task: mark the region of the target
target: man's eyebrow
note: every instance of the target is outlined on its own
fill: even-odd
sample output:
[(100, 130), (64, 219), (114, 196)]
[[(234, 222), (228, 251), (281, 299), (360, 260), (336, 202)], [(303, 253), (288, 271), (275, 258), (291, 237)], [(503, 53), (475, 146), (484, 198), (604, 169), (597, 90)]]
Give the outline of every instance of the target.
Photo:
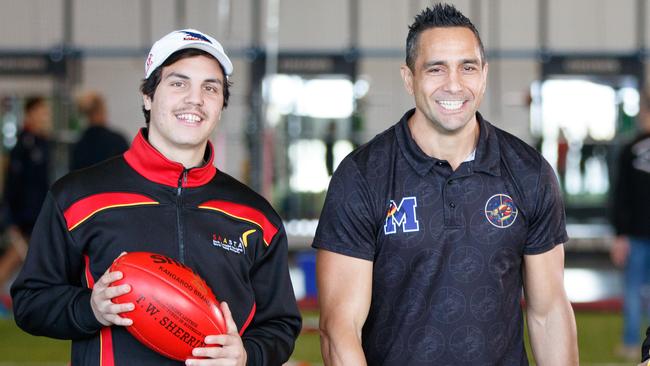
[(448, 64), (447, 62), (440, 60), (434, 60), (432, 61), (424, 62), (423, 67), (426, 68), (433, 66), (437, 66), (441, 65), (444, 66)]
[[(172, 72), (166, 76), (165, 79), (166, 79), (174, 77), (186, 80), (190, 80), (190, 77), (184, 74), (176, 72)], [(221, 80), (217, 78), (208, 78), (210, 79), (205, 79), (203, 82), (220, 84), (221, 85), (223, 84), (222, 80)]]
[(222, 80), (218, 79), (206, 79), (202, 82), (212, 83), (216, 83), (221, 85), (223, 84)]
[[(426, 62), (423, 64), (423, 68), (427, 68), (433, 66), (438, 66), (440, 65), (445, 66), (449, 65), (449, 62), (442, 60), (431, 60), (433, 61)], [(474, 64), (481, 65), (481, 61), (477, 58), (469, 58), (465, 59), (461, 59), (459, 64)]]
[(474, 64), (481, 65), (482, 63), (480, 59), (476, 58), (469, 58), (467, 59), (463, 59), (462, 62), (464, 64)]
[(177, 72), (171, 72), (164, 78), (167, 79), (173, 77), (175, 77), (188, 80), (190, 79), (188, 76)]

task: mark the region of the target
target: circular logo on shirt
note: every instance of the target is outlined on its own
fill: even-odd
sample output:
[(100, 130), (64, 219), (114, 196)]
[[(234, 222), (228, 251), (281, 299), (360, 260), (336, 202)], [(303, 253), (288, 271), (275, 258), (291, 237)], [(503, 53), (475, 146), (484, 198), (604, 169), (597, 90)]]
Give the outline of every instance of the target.
[(482, 254), (476, 249), (471, 247), (466, 246), (457, 248), (451, 254), (448, 268), (454, 278), (458, 281), (465, 283), (471, 283), (479, 278), (484, 267), (483, 262), (484, 262)]
[(462, 326), (453, 332), (450, 337), (449, 345), (453, 355), (458, 359), (466, 362), (474, 360), (480, 357), (485, 351), (485, 347), (486, 341), (485, 336), (479, 328), (474, 326)]
[(408, 340), (407, 345), (408, 352), (417, 360), (424, 362), (432, 362), (441, 357), (445, 349), (445, 335), (437, 329), (430, 326), (426, 326), (415, 329)]
[(504, 322), (500, 322), (492, 325), (489, 329), (487, 335), (487, 345), (489, 349), (493, 351), (494, 354), (499, 354), (503, 353), (508, 343), (509, 335), (507, 327)]
[(515, 221), (517, 217), (518, 211), (511, 197), (505, 194), (495, 194), (487, 200), (485, 207), (485, 215), (488, 221), (494, 226), (500, 228), (506, 228), (512, 225)]
[(455, 288), (447, 287), (443, 287), (435, 292), (431, 304), (431, 311), (435, 320), (445, 324), (452, 324), (462, 319), (466, 309), (466, 299), (462, 292)]

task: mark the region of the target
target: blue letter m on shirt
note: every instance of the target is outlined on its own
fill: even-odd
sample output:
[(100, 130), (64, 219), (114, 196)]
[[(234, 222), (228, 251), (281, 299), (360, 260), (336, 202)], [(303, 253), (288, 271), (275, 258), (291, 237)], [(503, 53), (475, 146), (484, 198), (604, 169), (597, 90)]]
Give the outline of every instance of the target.
[(403, 232), (413, 232), (419, 230), (419, 224), (416, 215), (417, 202), (416, 197), (403, 197), (399, 205), (396, 205), (395, 201), (391, 200), (385, 223), (384, 230), (385, 234), (393, 234), (397, 232), (397, 227), (400, 226)]

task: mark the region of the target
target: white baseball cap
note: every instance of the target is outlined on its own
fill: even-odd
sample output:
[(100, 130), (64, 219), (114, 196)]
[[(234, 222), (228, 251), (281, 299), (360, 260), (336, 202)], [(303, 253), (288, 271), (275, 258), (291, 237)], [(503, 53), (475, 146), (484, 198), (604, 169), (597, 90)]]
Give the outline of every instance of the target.
[(174, 30), (154, 43), (145, 62), (145, 79), (147, 79), (155, 69), (159, 67), (169, 56), (179, 50), (192, 48), (202, 50), (210, 54), (216, 58), (223, 68), (226, 76), (232, 75), (233, 66), (220, 43), (212, 37), (195, 29)]

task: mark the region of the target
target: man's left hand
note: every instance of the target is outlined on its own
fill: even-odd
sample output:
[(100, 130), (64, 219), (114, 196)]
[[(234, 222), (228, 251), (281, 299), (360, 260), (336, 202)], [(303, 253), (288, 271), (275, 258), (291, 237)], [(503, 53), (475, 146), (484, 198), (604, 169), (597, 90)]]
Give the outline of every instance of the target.
[(220, 307), (227, 326), (227, 333), (219, 335), (210, 335), (205, 338), (205, 343), (209, 345), (222, 345), (220, 346), (195, 348), (192, 353), (194, 357), (205, 357), (208, 359), (189, 359), (184, 363), (189, 366), (210, 365), (221, 365), (246, 366), (247, 355), (237, 328), (236, 324), (233, 319), (227, 303), (222, 302)]

